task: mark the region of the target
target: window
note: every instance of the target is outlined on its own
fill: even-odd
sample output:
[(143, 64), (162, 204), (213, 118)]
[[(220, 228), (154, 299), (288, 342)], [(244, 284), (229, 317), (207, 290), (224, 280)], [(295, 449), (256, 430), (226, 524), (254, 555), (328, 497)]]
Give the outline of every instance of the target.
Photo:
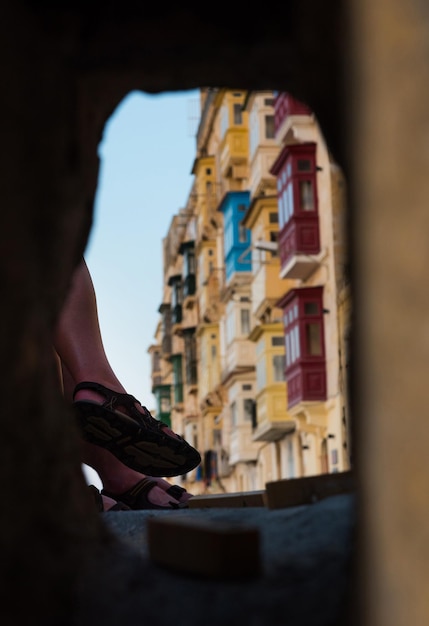
[(243, 401), (243, 405), (244, 419), (246, 421), (252, 422), (253, 420), (254, 408), (255, 403), (253, 399), (249, 398), (245, 398)]
[(160, 409), (161, 413), (169, 413), (171, 409), (171, 405), (170, 398), (169, 396), (162, 396), (160, 400)]
[(220, 135), (222, 140), (225, 135), (227, 130), (228, 130), (229, 122), (228, 107), (224, 104), (221, 109), (220, 114)]
[(160, 370), (161, 368), (161, 357), (160, 352), (156, 351), (154, 351), (152, 357), (152, 370), (155, 372)]
[(265, 138), (268, 139), (274, 139), (275, 137), (275, 132), (274, 115), (266, 115), (265, 118)]
[(226, 224), (225, 229), (224, 237), (225, 247), (225, 252), (227, 255), (233, 246), (234, 242), (233, 235), (233, 225), (232, 221), (231, 221)]
[(242, 123), (242, 105), (237, 103), (234, 103), (233, 108), (233, 114), (234, 124), (237, 125), (241, 125)]
[(249, 119), (249, 148), (250, 158), (252, 158), (255, 152), (259, 145), (259, 120), (257, 111), (254, 109), (250, 112)]
[(299, 172), (311, 172), (312, 170), (312, 161), (309, 159), (298, 159), (297, 164), (298, 173)]
[(172, 315), (171, 308), (170, 304), (164, 304), (164, 303), (160, 306), (159, 311), (162, 316), (162, 342), (161, 349), (164, 354), (170, 354), (171, 350), (172, 339), (171, 335), (172, 327)]
[(206, 343), (205, 341), (201, 341), (200, 348), (200, 364), (202, 371), (205, 371), (207, 367), (207, 350)]
[(263, 390), (266, 386), (266, 368), (265, 359), (261, 358), (256, 363), (256, 381), (257, 391)]
[(270, 212), (269, 217), (269, 222), (272, 223), (278, 223), (278, 213), (276, 212)]
[(193, 385), (197, 383), (197, 366), (196, 347), (196, 343), (195, 328), (184, 329), (184, 339), (185, 359), (185, 363), (186, 383), (189, 385)]
[(303, 180), (299, 182), (299, 190), (300, 208), (305, 211), (313, 211), (315, 208), (314, 196), (313, 181), (311, 180)]
[(250, 332), (250, 310), (248, 309), (241, 309), (240, 314), (240, 327), (241, 335), (243, 335), (247, 336)]
[(235, 401), (230, 405), (231, 419), (231, 427), (236, 427), (237, 425), (237, 406)]
[(172, 355), (171, 360), (173, 373), (174, 395), (174, 403), (181, 403), (183, 400), (183, 393), (182, 370), (182, 355)]
[(299, 331), (300, 333), (298, 314), (298, 307), (295, 305), (288, 309), (284, 317), (284, 324), (286, 331), (286, 366), (288, 367), (300, 358), (301, 354), (300, 345), (300, 338)]
[(170, 279), (169, 284), (172, 288), (171, 298), (172, 302), (172, 306), (173, 308), (178, 305), (182, 304), (182, 283), (181, 276), (175, 276)]
[(272, 358), (273, 376), (274, 382), (281, 382), (285, 380), (285, 355), (274, 355)]
[(319, 303), (317, 302), (313, 302), (309, 301), (311, 302), (305, 302), (304, 305), (304, 314), (307, 315), (318, 315), (319, 313)]
[(321, 328), (319, 323), (307, 323), (306, 326), (306, 343), (309, 356), (320, 356), (322, 353), (321, 332)]
[(222, 446), (222, 431), (219, 429), (213, 429), (213, 447), (218, 448)]
[(276, 336), (271, 338), (271, 345), (274, 347), (282, 346), (284, 344), (284, 340), (282, 336)]
[(188, 276), (192, 274), (195, 274), (195, 253), (193, 249), (187, 249), (184, 255), (184, 262), (185, 276)]
[[(279, 232), (277, 231), (270, 231), (269, 236), (269, 238), (270, 242), (279, 244), (278, 243), (279, 239)], [(274, 257), (278, 256), (278, 249), (276, 250), (271, 250), (271, 256)]]
[(231, 344), (235, 336), (234, 310), (232, 306), (227, 313), (226, 322), (226, 343), (227, 345)]
[(239, 236), (239, 242), (241, 243), (245, 243), (247, 240), (247, 229), (244, 225), (240, 224), (239, 224), (238, 228)]

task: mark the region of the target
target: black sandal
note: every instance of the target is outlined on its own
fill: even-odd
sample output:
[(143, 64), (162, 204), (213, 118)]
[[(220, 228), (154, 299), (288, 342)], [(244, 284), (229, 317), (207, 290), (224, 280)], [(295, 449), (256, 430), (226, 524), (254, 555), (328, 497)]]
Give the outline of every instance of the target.
[(170, 501), (168, 506), (157, 505), (150, 502), (147, 496), (152, 488), (158, 485), (157, 482), (146, 477), (139, 481), (138, 483), (128, 490), (119, 494), (115, 494), (108, 492), (104, 489), (100, 493), (126, 505), (133, 510), (150, 510), (154, 509), (171, 510), (186, 508), (190, 508), (187, 503), (178, 503)]
[[(102, 495), (100, 492), (95, 485), (89, 485), (88, 488), (94, 500), (95, 505), (98, 511), (99, 512), (106, 512), (124, 510), (132, 510), (126, 504), (119, 501), (109, 509), (105, 511), (104, 506)], [(108, 494), (103, 494), (104, 495)]]
[(100, 446), (108, 450), (124, 464), (141, 473), (156, 477), (170, 477), (185, 474), (199, 465), (201, 461), (200, 453), (181, 437), (173, 437), (165, 433), (163, 429), (169, 425), (154, 418), (144, 406), (142, 414), (134, 405), (141, 403), (131, 395), (112, 391), (100, 384), (92, 382), (82, 382), (75, 387), (73, 398), (79, 390), (92, 390), (104, 396), (105, 402), (101, 404), (87, 400), (74, 401), (73, 406), (77, 414), (83, 437), (89, 442)]
[(167, 493), (177, 500), (180, 500), (183, 494), (187, 492), (188, 491), (184, 488), (178, 485), (173, 485), (166, 489), (166, 493)]

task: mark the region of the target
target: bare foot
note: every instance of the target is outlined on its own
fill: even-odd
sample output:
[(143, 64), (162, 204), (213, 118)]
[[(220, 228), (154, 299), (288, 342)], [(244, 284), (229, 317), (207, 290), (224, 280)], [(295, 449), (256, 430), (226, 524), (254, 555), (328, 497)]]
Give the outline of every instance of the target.
[[(97, 472), (104, 489), (109, 494), (119, 497), (119, 495), (131, 489), (147, 476), (130, 468), (121, 462), (109, 451), (101, 447), (82, 440), (82, 461)], [(169, 503), (178, 504), (184, 504), (193, 496), (186, 491), (180, 493), (179, 497), (174, 493), (171, 495), (166, 492), (171, 488), (173, 484), (162, 478), (156, 477), (148, 477), (157, 484), (148, 491), (147, 496), (149, 502), (158, 506), (169, 507)]]

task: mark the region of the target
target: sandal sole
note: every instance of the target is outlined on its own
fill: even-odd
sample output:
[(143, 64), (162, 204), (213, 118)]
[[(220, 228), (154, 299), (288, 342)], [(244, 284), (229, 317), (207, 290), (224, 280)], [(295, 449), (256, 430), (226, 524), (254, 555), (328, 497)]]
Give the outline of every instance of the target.
[(127, 415), (116, 411), (111, 411), (95, 403), (78, 401), (74, 405), (83, 436), (88, 442), (98, 445), (108, 450), (123, 463), (136, 471), (156, 477), (171, 477), (184, 474), (194, 469), (201, 463), (201, 457), (197, 450), (183, 440), (177, 440), (172, 437), (143, 428), (134, 420)]

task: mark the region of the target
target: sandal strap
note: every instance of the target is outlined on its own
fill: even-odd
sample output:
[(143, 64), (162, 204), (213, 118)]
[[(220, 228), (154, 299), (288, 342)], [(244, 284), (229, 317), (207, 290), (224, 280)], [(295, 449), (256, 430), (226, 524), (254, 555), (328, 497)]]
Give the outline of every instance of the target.
[(151, 489), (157, 485), (157, 482), (147, 477), (145, 477), (139, 481), (136, 485), (130, 488), (127, 492), (127, 496), (137, 500), (140, 494), (147, 494)]
[(76, 385), (73, 394), (73, 400), (74, 400), (76, 393), (81, 390), (89, 390), (94, 391), (102, 395), (107, 399), (103, 405), (107, 408), (114, 410), (117, 405), (122, 405), (128, 408), (129, 403), (133, 406), (136, 403), (141, 404), (135, 397), (129, 394), (114, 391), (98, 383), (85, 381)]
[(103, 489), (101, 493), (127, 505), (133, 510), (151, 509), (174, 510), (184, 508), (188, 508), (188, 505), (169, 501), (169, 506), (156, 505), (151, 503), (148, 498), (148, 494), (150, 490), (158, 485), (156, 481), (149, 477), (145, 477), (128, 490), (120, 494), (113, 494)]
[(144, 477), (139, 481), (134, 486), (122, 493), (114, 494), (110, 492), (105, 489), (102, 490), (101, 494), (105, 495), (123, 503), (132, 508), (142, 495), (146, 501), (147, 499), (147, 495), (151, 489), (157, 485), (157, 482), (152, 479), (148, 477)]
[(186, 489), (178, 485), (172, 485), (165, 491), (174, 498), (179, 501), (183, 494), (184, 493), (186, 493)]
[[(126, 393), (116, 392), (99, 383), (87, 381), (76, 384), (73, 394), (73, 401), (77, 392), (81, 390), (89, 390), (97, 392), (105, 398), (105, 402), (101, 405), (108, 410), (115, 411), (118, 406), (124, 407), (132, 418), (144, 427), (156, 431), (169, 426), (164, 422), (154, 418), (146, 407), (141, 404), (134, 396)], [(135, 404), (137, 403), (143, 408), (143, 413), (136, 409)]]

